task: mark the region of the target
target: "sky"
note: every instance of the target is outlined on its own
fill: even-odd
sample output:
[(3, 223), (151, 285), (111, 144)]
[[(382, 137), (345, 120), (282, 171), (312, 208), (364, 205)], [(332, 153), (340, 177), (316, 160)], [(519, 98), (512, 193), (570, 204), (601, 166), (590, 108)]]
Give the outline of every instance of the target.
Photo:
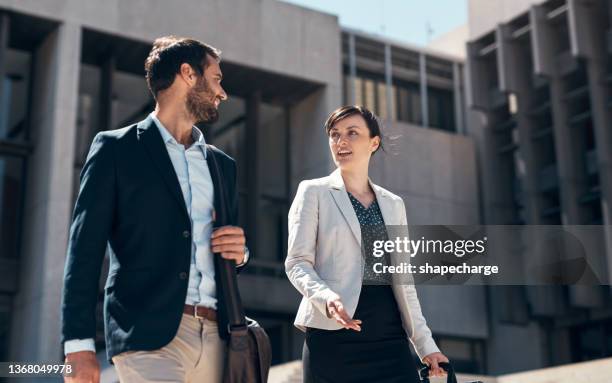
[(283, 0), (283, 1), (337, 15), (339, 16), (340, 25), (379, 35), (396, 40), (419, 45), (426, 45), (431, 40), (467, 22), (467, 0), (379, 0), (375, 1), (359, 0)]

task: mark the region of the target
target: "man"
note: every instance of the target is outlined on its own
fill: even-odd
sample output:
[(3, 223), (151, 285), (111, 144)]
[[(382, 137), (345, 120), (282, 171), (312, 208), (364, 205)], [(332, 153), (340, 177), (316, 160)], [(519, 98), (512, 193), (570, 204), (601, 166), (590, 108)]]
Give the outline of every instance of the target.
[(74, 212), (66, 264), (62, 308), (62, 335), (67, 363), (74, 363), (75, 376), (65, 378), (69, 382), (98, 382), (100, 373), (95, 354), (95, 312), (101, 268), (108, 241), (111, 265), (105, 288), (104, 313), (107, 356), (115, 365), (121, 382), (171, 381), (176, 382), (213, 382), (221, 380), (226, 346), (216, 321), (217, 293), (213, 257), (218, 255), (235, 261), (240, 268), (249, 260), (243, 230), (237, 226), (225, 226), (213, 230), (216, 212), (220, 211), (221, 192), (228, 197), (226, 220), (232, 225), (237, 224), (236, 162), (218, 149), (206, 146), (202, 132), (194, 125), (199, 122), (214, 122), (218, 117), (218, 106), (227, 96), (221, 85), (220, 52), (213, 47), (192, 39), (169, 36), (157, 39), (145, 63), (147, 83), (156, 101), (155, 110), (143, 121), (119, 130), (101, 132), (95, 137), (81, 175), (81, 185)]

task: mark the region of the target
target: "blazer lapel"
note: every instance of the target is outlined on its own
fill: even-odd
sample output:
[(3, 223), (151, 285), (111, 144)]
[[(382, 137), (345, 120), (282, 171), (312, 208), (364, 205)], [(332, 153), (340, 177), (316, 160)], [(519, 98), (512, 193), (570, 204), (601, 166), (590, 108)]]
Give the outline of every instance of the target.
[(394, 225), (398, 225), (400, 221), (397, 214), (397, 210), (394, 206), (393, 201), (384, 190), (373, 183), (369, 179), (370, 186), (374, 191), (386, 226)]
[(358, 219), (348, 195), (341, 176), (339, 169), (336, 169), (330, 176), (330, 192), (335, 202), (345, 219), (359, 245), (361, 246), (361, 230)]
[(137, 128), (138, 134), (138, 139), (143, 143), (146, 150), (159, 171), (173, 197), (187, 217), (189, 216), (177, 176), (162, 138), (152, 118), (149, 116), (139, 123)]
[[(371, 186), (375, 193), (385, 226), (395, 226), (397, 227), (391, 229), (391, 231), (387, 230), (389, 240), (394, 241), (397, 236), (403, 237), (407, 237), (408, 233), (404, 232), (404, 228), (398, 228), (397, 225), (400, 224), (403, 212), (396, 207), (393, 200), (386, 191), (373, 183), (369, 180)], [(412, 277), (409, 273), (408, 275), (395, 273), (392, 275), (393, 287), (414, 283), (410, 278)], [(401, 265), (401, 262), (406, 260), (405, 256), (394, 251), (390, 253), (391, 261), (391, 265)], [(407, 257), (409, 263), (411, 257)]]

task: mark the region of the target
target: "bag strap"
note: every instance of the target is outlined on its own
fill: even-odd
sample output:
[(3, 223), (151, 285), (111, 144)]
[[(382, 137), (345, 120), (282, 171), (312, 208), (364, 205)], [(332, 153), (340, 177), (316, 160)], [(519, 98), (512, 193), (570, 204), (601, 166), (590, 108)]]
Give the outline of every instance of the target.
[[(446, 362), (440, 362), (437, 364), (447, 372), (447, 383), (457, 383), (457, 379), (453, 368), (451, 364)], [(427, 364), (426, 366), (419, 369), (419, 375), (422, 383), (430, 383), (429, 376), (430, 368)]]
[[(218, 289), (225, 303), (224, 307), (226, 311), (228, 322), (228, 331), (230, 334), (235, 332), (246, 333), (247, 325), (238, 287), (235, 261), (222, 258), (219, 254), (214, 254), (214, 259), (216, 272), (220, 273), (219, 278), (221, 285)], [(214, 169), (217, 174), (217, 179), (219, 183), (219, 196), (214, 196), (219, 198), (219, 212), (216, 213), (215, 221), (216, 225), (223, 225), (227, 224), (229, 209), (228, 204), (227, 189), (225, 186), (224, 178), (220, 170), (217, 159), (212, 146), (206, 144), (207, 155), (211, 160)]]

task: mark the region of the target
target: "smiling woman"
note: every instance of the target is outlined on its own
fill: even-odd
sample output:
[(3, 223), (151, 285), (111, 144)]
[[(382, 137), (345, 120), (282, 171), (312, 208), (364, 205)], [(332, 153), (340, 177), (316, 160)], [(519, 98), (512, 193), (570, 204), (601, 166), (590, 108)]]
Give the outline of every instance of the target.
[[(420, 359), (432, 367), (432, 377), (442, 374), (437, 362), (448, 362), (436, 345), (422, 315), (414, 287), (390, 285), (390, 279), (382, 278), (373, 271), (372, 257), (362, 257), (362, 249), (371, 250), (374, 242), (389, 240), (385, 225), (407, 225), (404, 204), (401, 198), (371, 182), (368, 176), (370, 158), (381, 146), (382, 135), (378, 118), (364, 106), (343, 106), (331, 113), (324, 126), (328, 136), (330, 150), (337, 168), (330, 176), (301, 182), (289, 213), (289, 230), (288, 251), (285, 267), (290, 281), (304, 295), (294, 324), (307, 334), (303, 350), (304, 382), (342, 381), (359, 382), (419, 382), (407, 337), (412, 342)], [(341, 229), (345, 235), (330, 235), (330, 228)], [(387, 254), (375, 261), (390, 264)], [(328, 265), (341, 265), (341, 269), (335, 266), (330, 270)]]

